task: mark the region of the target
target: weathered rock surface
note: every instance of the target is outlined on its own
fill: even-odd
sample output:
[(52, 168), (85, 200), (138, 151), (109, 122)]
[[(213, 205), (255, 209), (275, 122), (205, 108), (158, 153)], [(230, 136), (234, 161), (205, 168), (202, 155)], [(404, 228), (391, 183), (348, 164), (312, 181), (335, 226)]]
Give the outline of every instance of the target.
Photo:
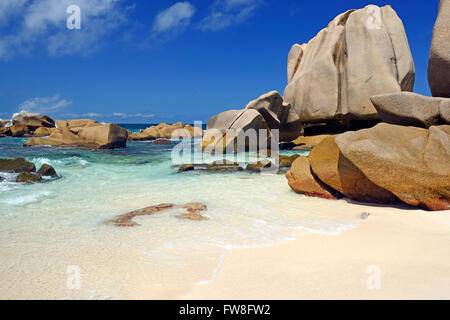
[(362, 172), (365, 177), (378, 186), (392, 193), (405, 203), (414, 206), (419, 206), (431, 210), (445, 210), (450, 209), (450, 126), (446, 125), (440, 126), (432, 126), (428, 130), (420, 128), (399, 126), (382, 123), (373, 128), (353, 132), (347, 132), (336, 137), (335, 141), (343, 156)]
[(292, 149), (295, 150), (311, 151), (311, 150), (325, 139), (334, 135), (323, 134), (325, 135), (305, 136), (301, 136), (292, 141)]
[(378, 114), (368, 97), (389, 92), (412, 91), (414, 82), (415, 71), (411, 53), (403, 25), (401, 20), (390, 6), (380, 8), (371, 4), (363, 9), (357, 10), (351, 10), (339, 15), (324, 29), (306, 44), (293, 46), (288, 59), (288, 84), (283, 95), (284, 103), (291, 105), (299, 116), (302, 122), (325, 122), (337, 120), (345, 123), (350, 120), (363, 121), (378, 120)]
[(309, 161), (307, 157), (301, 156), (295, 160), (291, 167), (291, 169), (287, 172), (286, 176), (289, 185), (295, 192), (309, 196), (318, 197), (328, 199), (337, 199), (338, 197), (337, 193), (314, 176), (311, 170)]
[(301, 156), (297, 154), (293, 154), (295, 155), (288, 156), (280, 155), (278, 159), (279, 159), (279, 167), (282, 168), (282, 167), (286, 168), (291, 167), (292, 163), (299, 157)]
[(18, 176), (16, 180), (16, 182), (23, 183), (31, 183), (38, 182), (42, 180), (42, 178), (39, 174), (26, 172), (21, 172)]
[(362, 172), (343, 156), (335, 142), (335, 137), (328, 137), (315, 147), (312, 150), (309, 156), (310, 165), (313, 172), (322, 182), (349, 198), (357, 201), (375, 203), (393, 203), (397, 201), (396, 197), (390, 192), (383, 189), (376, 185), (366, 178)]
[(2, 128), (6, 126), (9, 122), (8, 120), (0, 120), (0, 128)]
[(253, 109), (258, 111), (263, 117), (271, 130), (274, 129), (279, 129), (279, 137), (280, 141), (290, 141), (299, 136), (302, 132), (302, 125), (298, 115), (291, 107), (292, 106), (283, 104), (283, 100), (277, 91), (272, 91), (265, 94), (250, 102), (245, 109)]
[(433, 30), (433, 34), (428, 65), (428, 76), (429, 84), (433, 97), (443, 97), (450, 98), (450, 0), (439, 0), (439, 10), (436, 22)]
[(184, 125), (183, 123), (179, 122), (171, 125), (165, 123), (161, 123), (156, 126), (152, 126), (138, 133), (133, 133), (129, 134), (128, 139), (132, 141), (142, 141), (155, 140), (158, 138), (174, 139), (191, 138), (195, 138), (203, 136), (203, 130), (197, 127), (193, 127), (188, 124)]
[(126, 146), (126, 143), (128, 134), (126, 130), (114, 124), (97, 124), (97, 125), (82, 127), (64, 127), (53, 130), (48, 138), (31, 138), (23, 145), (26, 146), (47, 145), (59, 147), (71, 147), (94, 148), (103, 149), (122, 148)]
[(56, 130), (56, 128), (39, 127), (34, 131), (33, 136), (38, 137), (49, 136), (53, 130)]
[(57, 176), (57, 174), (54, 168), (51, 166), (47, 164), (43, 164), (39, 170), (38, 169), (37, 173), (42, 176), (48, 176), (53, 177)]
[(178, 170), (178, 172), (182, 172), (191, 171), (195, 170), (195, 168), (194, 164), (183, 164), (183, 166), (182, 164)]
[[(208, 122), (207, 129), (203, 137), (201, 148), (204, 152), (217, 153), (230, 153), (248, 150), (257, 151), (259, 148), (266, 149), (271, 147), (270, 141), (271, 135), (270, 128), (262, 115), (258, 111), (251, 109), (245, 109), (243, 110), (229, 110), (212, 117)], [(265, 131), (266, 137), (264, 141), (260, 141), (259, 136), (260, 130)], [(243, 136), (246, 135), (253, 139), (247, 139)]]
[(30, 162), (23, 158), (16, 158), (14, 159), (0, 159), (0, 171), (3, 172), (12, 172), (16, 173), (25, 172), (36, 172), (36, 168), (34, 164), (35, 163)]
[(70, 120), (56, 120), (56, 128), (73, 127), (79, 127), (94, 126), (100, 124), (99, 122), (91, 119), (74, 119)]
[(30, 113), (20, 113), (15, 115), (12, 119), (12, 124), (15, 125), (21, 125), (25, 126), (34, 127), (35, 129), (39, 127), (55, 127), (55, 124), (54, 120), (49, 117), (48, 116), (35, 113), (34, 114)]
[(443, 123), (446, 124), (450, 124), (450, 99), (443, 99), (440, 104), (439, 107), (440, 118)]
[[(409, 92), (399, 92), (397, 93), (391, 93), (370, 97), (382, 121), (387, 123), (408, 126), (414, 126), (428, 128), (441, 122), (440, 109), (441, 102), (447, 99), (447, 105), (450, 99), (432, 97), (428, 97)], [(444, 118), (446, 110), (445, 105), (443, 105)]]

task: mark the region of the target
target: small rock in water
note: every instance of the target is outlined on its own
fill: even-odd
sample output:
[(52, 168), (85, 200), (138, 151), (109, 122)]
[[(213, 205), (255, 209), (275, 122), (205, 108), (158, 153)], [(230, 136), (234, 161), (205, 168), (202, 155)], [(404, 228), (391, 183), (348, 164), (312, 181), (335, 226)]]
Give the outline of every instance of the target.
[(203, 211), (207, 210), (207, 206), (200, 203), (189, 203), (182, 206), (177, 206), (173, 204), (161, 204), (153, 206), (148, 207), (128, 213), (120, 215), (113, 219), (108, 221), (107, 223), (113, 224), (118, 227), (132, 227), (139, 226), (139, 224), (131, 220), (137, 216), (142, 216), (151, 215), (163, 211), (170, 209), (174, 209), (179, 208), (186, 209), (189, 213), (182, 214), (177, 218), (182, 218), (194, 220), (206, 220), (206, 218), (196, 213), (196, 212)]
[(18, 158), (14, 159), (0, 159), (0, 171), (7, 172), (13, 172), (17, 173), (24, 172), (36, 172), (36, 168), (34, 164), (30, 162), (23, 158)]
[(16, 182), (23, 183), (28, 183), (37, 182), (41, 181), (42, 177), (38, 174), (31, 173), (25, 172), (21, 172), (17, 178)]
[(157, 140), (156, 140), (152, 143), (155, 144), (172, 144), (172, 141), (165, 139), (159, 139)]
[(176, 218), (181, 219), (195, 220), (196, 221), (208, 220), (207, 218), (199, 214), (192, 213), (190, 214), (185, 214), (177, 215)]
[(371, 214), (367, 212), (363, 212), (361, 215), (361, 219), (367, 219), (370, 215)]
[(178, 172), (180, 172), (193, 171), (195, 168), (193, 164), (183, 164), (178, 170)]
[(40, 169), (36, 172), (42, 176), (48, 176), (53, 177), (57, 176), (57, 174), (54, 168), (51, 166), (47, 164), (43, 164)]

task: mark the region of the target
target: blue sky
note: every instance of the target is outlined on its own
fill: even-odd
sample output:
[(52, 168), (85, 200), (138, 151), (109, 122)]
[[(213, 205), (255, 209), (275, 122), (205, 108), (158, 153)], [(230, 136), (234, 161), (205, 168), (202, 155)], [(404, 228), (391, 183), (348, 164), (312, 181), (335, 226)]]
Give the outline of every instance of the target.
[[(58, 119), (86, 117), (102, 121), (119, 123), (192, 122), (196, 120), (207, 121), (211, 116), (227, 109), (244, 107), (249, 101), (268, 91), (277, 90), (282, 94), (286, 85), (286, 60), (291, 44), (308, 42), (338, 14), (352, 8), (357, 9), (370, 4), (382, 5), (390, 4), (403, 20), (416, 67), (415, 93), (430, 95), (427, 79), (427, 63), (433, 27), (437, 13), (438, 0), (428, 1), (413, 0), (372, 1), (232, 0), (200, 1), (101, 0), (0, 0), (0, 118), (9, 118), (11, 114), (23, 110), (41, 112)], [(65, 26), (68, 15), (65, 10), (72, 3), (81, 8), (81, 30), (70, 30)]]

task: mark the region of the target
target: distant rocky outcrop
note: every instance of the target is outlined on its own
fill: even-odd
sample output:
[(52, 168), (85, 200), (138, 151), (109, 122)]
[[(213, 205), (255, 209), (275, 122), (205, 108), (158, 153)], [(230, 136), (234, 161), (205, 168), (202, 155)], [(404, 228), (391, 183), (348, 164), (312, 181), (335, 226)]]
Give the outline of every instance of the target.
[[(320, 186), (329, 188), (357, 201), (380, 203), (392, 203), (400, 200), (412, 206), (418, 206), (430, 210), (450, 210), (450, 125), (432, 126), (428, 129), (387, 124), (382, 122), (373, 128), (343, 133), (334, 137), (327, 138), (314, 148), (308, 158), (313, 176)], [(290, 186), (297, 192), (306, 194), (310, 193), (310, 184), (297, 182), (303, 179), (312, 180), (305, 166), (305, 160), (296, 159), (287, 175)], [(299, 171), (300, 161), (303, 168)]]
[(450, 110), (450, 99), (446, 98), (428, 97), (409, 92), (400, 92), (396, 93), (391, 93), (370, 97), (382, 121), (387, 123), (408, 126), (414, 126), (428, 128), (435, 125), (444, 124), (450, 124), (448, 117)]
[(2, 128), (6, 126), (7, 126), (10, 121), (6, 120), (0, 120), (0, 128)]
[(49, 117), (48, 116), (35, 113), (34, 114), (30, 113), (20, 113), (15, 115), (12, 119), (12, 124), (13, 126), (18, 125), (22, 125), (36, 128), (41, 127), (46, 127), (51, 128), (55, 127), (55, 121)]
[(439, 0), (439, 10), (436, 22), (433, 30), (433, 34), (428, 65), (428, 76), (429, 84), (433, 97), (443, 97), (450, 98), (450, 0)]
[(9, 122), (4, 123), (4, 126), (0, 126), (0, 137), (4, 137), (8, 136), (15, 137), (32, 137), (36, 131), (49, 130), (55, 127), (55, 123), (54, 120), (47, 116), (43, 116), (39, 114), (25, 113), (24, 112), (14, 115), (13, 119)]
[(58, 128), (71, 127), (81, 127), (94, 126), (99, 124), (100, 123), (96, 121), (91, 119), (72, 119), (70, 120), (56, 120), (56, 127)]
[(203, 135), (203, 131), (201, 128), (193, 127), (191, 125), (178, 122), (179, 123), (171, 124), (161, 123), (155, 126), (152, 126), (138, 133), (132, 133), (128, 135), (128, 140), (133, 141), (142, 141), (155, 140), (158, 138), (172, 139), (193, 138), (201, 137)]
[(128, 135), (126, 130), (114, 124), (96, 124), (83, 127), (63, 127), (52, 130), (51, 134), (46, 138), (32, 138), (25, 142), (24, 146), (29, 147), (39, 145), (48, 145), (58, 147), (74, 147), (89, 148), (102, 149), (125, 148)]
[(369, 98), (378, 94), (406, 91), (412, 91), (415, 77), (414, 64), (402, 22), (395, 12), (390, 6), (380, 7), (369, 5), (363, 9), (351, 10), (339, 15), (324, 29), (306, 44), (293, 46), (288, 57), (288, 83), (283, 96), (285, 105), (291, 105), (304, 123), (309, 123), (339, 121), (341, 124), (348, 125), (349, 121), (371, 121), (380, 119)]

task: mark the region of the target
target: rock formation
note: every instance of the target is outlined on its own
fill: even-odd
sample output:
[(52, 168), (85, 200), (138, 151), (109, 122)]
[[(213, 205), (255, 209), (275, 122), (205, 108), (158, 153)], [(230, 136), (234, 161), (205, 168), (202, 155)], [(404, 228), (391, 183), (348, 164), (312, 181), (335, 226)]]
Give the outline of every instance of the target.
[(183, 123), (179, 122), (171, 125), (165, 123), (161, 123), (155, 126), (152, 126), (138, 133), (132, 133), (128, 135), (128, 140), (133, 141), (143, 141), (154, 140), (158, 138), (174, 139), (191, 138), (197, 138), (203, 136), (203, 130), (197, 127), (193, 127), (188, 124), (184, 125)]
[(339, 15), (324, 29), (306, 44), (293, 46), (288, 57), (288, 83), (283, 96), (284, 104), (290, 104), (299, 116), (302, 122), (322, 122), (339, 121), (345, 125), (350, 121), (369, 121), (378, 119), (378, 114), (368, 97), (379, 94), (413, 90), (415, 72), (414, 65), (402, 22), (390, 5), (380, 8), (372, 4), (363, 9), (351, 10)]
[[(412, 206), (418, 206), (430, 210), (450, 210), (450, 125), (432, 126), (428, 129), (395, 125), (381, 123), (373, 128), (344, 133), (324, 140), (312, 150), (308, 160), (315, 180), (330, 188), (350, 198), (358, 201), (380, 203), (393, 203), (398, 199)], [(287, 175), (289, 185), (297, 192), (306, 194), (311, 193), (312, 180), (305, 161), (296, 159)], [(323, 197), (323, 192), (318, 194)]]
[(59, 147), (75, 147), (103, 149), (122, 148), (126, 146), (126, 143), (128, 134), (126, 130), (114, 124), (96, 124), (96, 125), (81, 127), (64, 127), (53, 130), (48, 138), (31, 138), (23, 145), (26, 146), (47, 145)]
[(450, 98), (450, 0), (439, 0), (439, 10), (436, 22), (433, 30), (433, 34), (428, 65), (428, 79), (430, 88), (433, 96), (436, 97), (443, 97)]
[(450, 111), (450, 99), (446, 98), (428, 97), (409, 92), (400, 92), (396, 93), (391, 93), (370, 97), (382, 121), (387, 123), (408, 126), (414, 126), (428, 128), (431, 126), (445, 123), (450, 124), (446, 118)]

